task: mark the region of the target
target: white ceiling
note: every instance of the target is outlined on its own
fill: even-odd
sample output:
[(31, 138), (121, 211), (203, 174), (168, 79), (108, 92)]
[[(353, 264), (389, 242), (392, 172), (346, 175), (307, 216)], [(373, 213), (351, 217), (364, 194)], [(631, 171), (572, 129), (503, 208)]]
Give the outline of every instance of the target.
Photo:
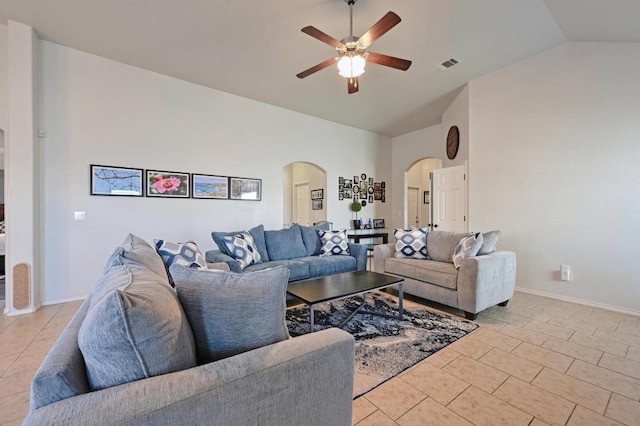
[[(295, 74), (336, 55), (334, 49), (300, 32), (301, 27), (312, 25), (337, 39), (349, 36), (349, 9), (344, 0), (92, 0), (0, 0), (0, 22), (11, 20), (31, 25), (43, 39), (111, 59), (266, 103), (385, 135), (395, 136), (438, 123), (444, 110), (467, 81), (568, 41), (640, 42), (640, 26), (635, 22), (640, 14), (640, 0), (359, 0), (354, 9), (354, 34), (361, 35), (388, 11), (393, 9), (403, 21), (373, 44), (369, 50), (412, 60), (412, 67), (405, 72), (369, 63), (360, 81), (360, 92), (347, 95), (346, 82), (332, 66), (300, 81)], [(435, 65), (452, 57), (461, 62), (447, 72), (437, 69)]]

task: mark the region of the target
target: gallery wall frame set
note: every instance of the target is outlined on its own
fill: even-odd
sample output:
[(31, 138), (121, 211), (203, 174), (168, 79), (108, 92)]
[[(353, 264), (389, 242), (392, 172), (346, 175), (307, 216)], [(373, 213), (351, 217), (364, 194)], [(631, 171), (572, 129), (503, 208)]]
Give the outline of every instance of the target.
[(98, 165), (91, 164), (90, 169), (91, 195), (147, 197), (154, 198), (183, 198), (206, 199), (226, 199), (250, 201), (261, 201), (262, 189), (262, 183), (261, 179), (169, 171)]
[(353, 179), (347, 179), (343, 177), (338, 177), (338, 200), (347, 200), (360, 201), (364, 207), (368, 203), (372, 203), (375, 201), (380, 201), (384, 203), (386, 200), (386, 184), (384, 181), (380, 182), (375, 182), (373, 177), (369, 177), (364, 173), (353, 176)]

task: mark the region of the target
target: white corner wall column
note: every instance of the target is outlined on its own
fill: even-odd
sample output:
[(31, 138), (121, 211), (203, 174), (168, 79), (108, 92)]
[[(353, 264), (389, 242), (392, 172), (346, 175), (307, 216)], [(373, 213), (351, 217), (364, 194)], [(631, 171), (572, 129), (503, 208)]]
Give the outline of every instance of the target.
[[(38, 61), (39, 39), (32, 27), (16, 22), (8, 21), (8, 68), (9, 86), (8, 90), (9, 124), (7, 131), (5, 154), (7, 157), (5, 175), (6, 202), (6, 271), (7, 295), (4, 314), (15, 315), (33, 312), (40, 306), (40, 225), (39, 178), (38, 101)], [(19, 298), (22, 302), (16, 307), (15, 300)], [(14, 274), (16, 264), (20, 273)]]

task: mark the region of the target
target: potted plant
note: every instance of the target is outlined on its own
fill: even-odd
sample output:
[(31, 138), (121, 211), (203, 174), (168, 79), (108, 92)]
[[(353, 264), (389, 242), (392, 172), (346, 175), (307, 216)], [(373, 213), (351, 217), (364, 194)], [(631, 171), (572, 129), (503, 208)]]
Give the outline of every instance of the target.
[(352, 220), (352, 225), (353, 229), (360, 229), (360, 223), (358, 219), (358, 212), (361, 211), (362, 207), (361, 203), (358, 201), (353, 201), (353, 202), (349, 204), (349, 209), (353, 212), (355, 213), (355, 220)]

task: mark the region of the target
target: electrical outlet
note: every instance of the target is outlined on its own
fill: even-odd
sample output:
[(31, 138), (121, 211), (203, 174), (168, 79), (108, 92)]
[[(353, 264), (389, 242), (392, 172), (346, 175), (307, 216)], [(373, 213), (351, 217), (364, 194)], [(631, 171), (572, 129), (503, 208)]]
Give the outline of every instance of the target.
[(77, 221), (85, 221), (86, 219), (86, 212), (84, 211), (74, 211), (74, 220)]
[(564, 281), (570, 281), (571, 277), (571, 270), (570, 265), (563, 265), (565, 264), (561, 265), (561, 280)]

